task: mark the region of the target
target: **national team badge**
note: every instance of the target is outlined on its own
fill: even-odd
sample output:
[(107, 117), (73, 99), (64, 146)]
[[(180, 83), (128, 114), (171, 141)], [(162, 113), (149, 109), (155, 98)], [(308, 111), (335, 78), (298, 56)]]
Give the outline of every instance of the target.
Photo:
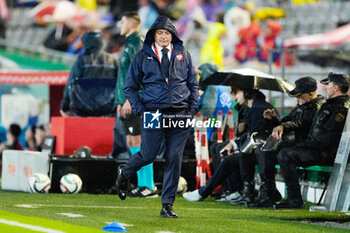
[(183, 55), (181, 53), (177, 55), (176, 58), (180, 61), (184, 59)]

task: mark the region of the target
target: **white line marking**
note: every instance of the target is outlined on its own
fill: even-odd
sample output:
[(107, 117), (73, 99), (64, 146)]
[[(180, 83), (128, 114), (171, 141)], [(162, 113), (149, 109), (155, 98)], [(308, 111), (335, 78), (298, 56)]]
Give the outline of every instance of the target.
[(16, 207), (29, 208), (38, 208), (40, 207), (35, 207), (32, 205), (23, 204), (21, 205), (15, 205)]
[(73, 218), (81, 217), (85, 217), (85, 216), (80, 214), (66, 213), (58, 213), (56, 214), (62, 215)]
[[(132, 224), (120, 223), (120, 222), (118, 223), (124, 227), (126, 227), (135, 226)], [(104, 222), (109, 225), (110, 224), (113, 222)]]
[(21, 204), (19, 205), (15, 205), (16, 207), (31, 208), (49, 207), (54, 207), (71, 208), (102, 208), (119, 209), (145, 209), (145, 207), (138, 207), (114, 206), (91, 206), (73, 205), (57, 205), (39, 204)]
[[(59, 205), (39, 204), (20, 204), (18, 205), (14, 205), (18, 207), (23, 207), (23, 205), (28, 206), (32, 206), (32, 208), (48, 207), (71, 208), (92, 208), (99, 209), (97, 208), (110, 209), (157, 209), (161, 207), (145, 207), (117, 206), (93, 206), (73, 205)], [(178, 210), (182, 210), (180, 209), (187, 210), (202, 211), (211, 210), (215, 210), (230, 211), (233, 209), (229, 208), (178, 208), (180, 207), (174, 209)], [(282, 210), (278, 210), (278, 212), (290, 212), (292, 211), (288, 209), (284, 210), (280, 209)], [(250, 213), (251, 209), (240, 209), (240, 211), (245, 212), (245, 211)], [(265, 211), (260, 209), (256, 209), (255, 212), (260, 211)], [(24, 207), (27, 208), (29, 207)]]
[(155, 233), (173, 233), (175, 232), (163, 231), (160, 231), (158, 232)]
[(48, 233), (64, 233), (63, 231), (55, 230), (48, 228), (26, 224), (15, 221), (12, 221), (4, 219), (0, 219), (0, 223), (1, 223), (5, 224), (19, 227), (32, 230), (35, 231), (43, 232)]

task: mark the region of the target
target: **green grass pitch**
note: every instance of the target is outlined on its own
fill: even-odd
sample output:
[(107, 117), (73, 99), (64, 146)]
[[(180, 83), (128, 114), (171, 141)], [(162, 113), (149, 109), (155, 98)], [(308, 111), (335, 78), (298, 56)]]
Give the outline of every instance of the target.
[[(16, 192), (0, 191), (0, 233), (33, 232), (59, 232), (76, 233), (103, 232), (102, 228), (110, 222), (117, 222), (125, 224), (128, 232), (203, 232), (207, 233), (222, 232), (318, 232), (348, 232), (348, 230), (299, 222), (298, 220), (324, 220), (344, 222), (350, 220), (350, 216), (339, 212), (329, 213), (308, 211), (308, 205), (302, 210), (249, 209), (242, 207), (234, 207), (226, 203), (215, 202), (211, 197), (202, 202), (188, 202), (179, 196), (175, 202), (174, 209), (179, 216), (179, 219), (165, 219), (159, 217), (161, 205), (160, 198), (128, 198), (124, 201), (119, 200), (116, 195), (70, 194), (35, 194)], [(42, 227), (38, 230), (26, 228), (27, 226)], [(8, 222), (21, 224), (21, 226), (8, 224)]]

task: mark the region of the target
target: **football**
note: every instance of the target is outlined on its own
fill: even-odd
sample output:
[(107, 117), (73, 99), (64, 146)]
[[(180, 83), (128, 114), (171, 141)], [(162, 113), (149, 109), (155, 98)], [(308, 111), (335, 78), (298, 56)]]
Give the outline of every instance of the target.
[(177, 194), (181, 195), (187, 191), (187, 182), (184, 177), (180, 176), (178, 184), (177, 193)]
[(34, 173), (33, 175), (28, 178), (29, 188), (30, 186), (30, 192), (35, 193), (48, 193), (49, 190), (51, 186), (51, 182), (50, 178), (46, 175), (41, 173)]
[(72, 173), (69, 173), (61, 177), (60, 182), (60, 188), (63, 194), (64, 193), (71, 194), (75, 194), (81, 191), (82, 189), (82, 182), (81, 178), (77, 175)]

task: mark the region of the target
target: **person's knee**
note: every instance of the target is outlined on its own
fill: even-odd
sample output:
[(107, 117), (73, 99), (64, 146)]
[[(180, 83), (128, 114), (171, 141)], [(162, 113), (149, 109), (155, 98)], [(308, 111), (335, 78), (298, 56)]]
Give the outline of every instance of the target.
[(141, 144), (141, 136), (139, 135), (127, 135), (127, 143), (129, 147), (139, 147)]
[(285, 148), (283, 149), (278, 153), (277, 158), (279, 163), (282, 164), (286, 164), (290, 162), (290, 152), (291, 148)]

